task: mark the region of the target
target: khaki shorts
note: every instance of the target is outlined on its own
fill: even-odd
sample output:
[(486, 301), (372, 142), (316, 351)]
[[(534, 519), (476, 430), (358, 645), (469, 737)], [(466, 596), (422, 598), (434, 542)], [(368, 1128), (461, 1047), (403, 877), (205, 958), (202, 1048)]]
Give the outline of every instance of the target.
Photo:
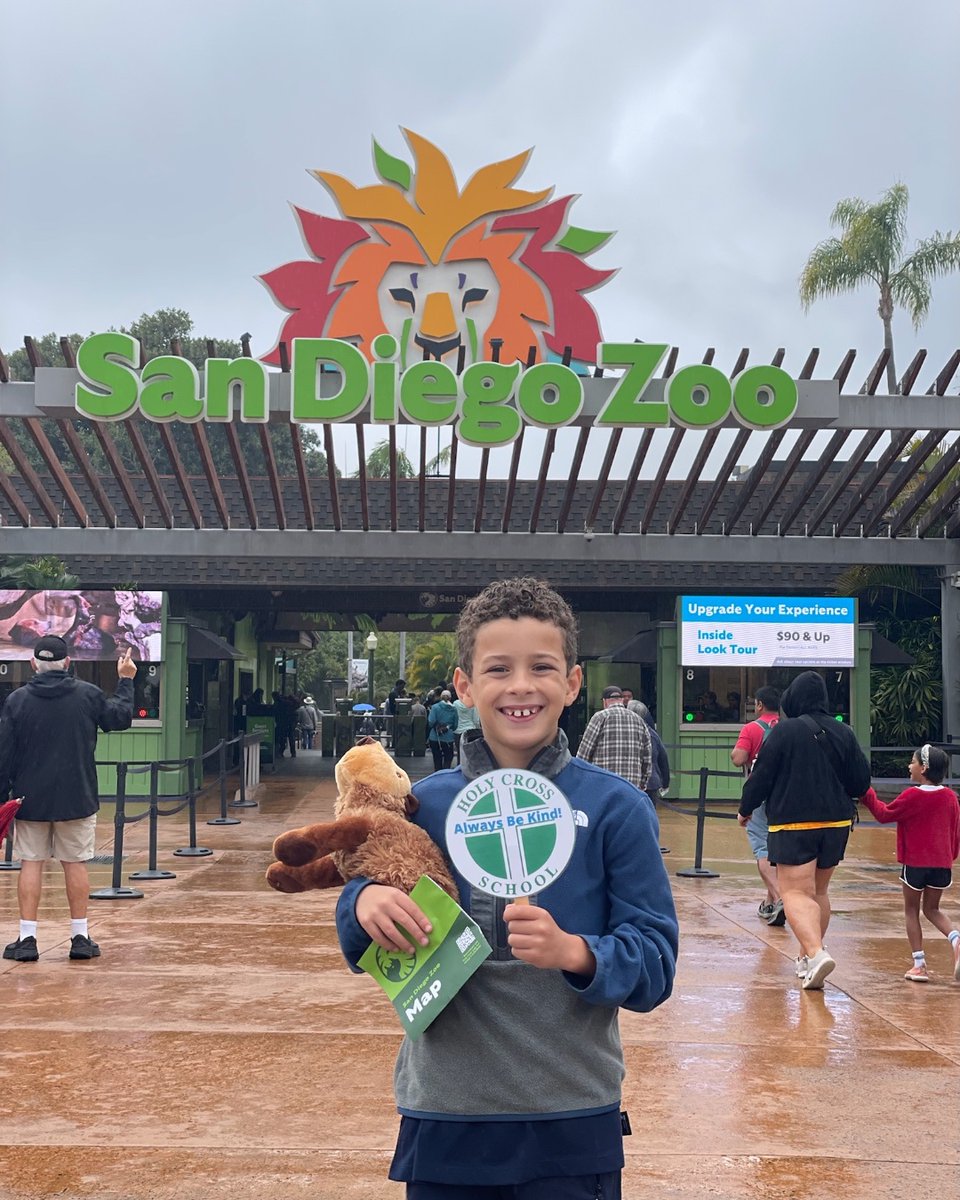
[(64, 862), (87, 862), (94, 856), (95, 846), (96, 813), (80, 819), (65, 821), (41, 822), (17, 820), (14, 827), (13, 858), (25, 861), (43, 861), (54, 859)]

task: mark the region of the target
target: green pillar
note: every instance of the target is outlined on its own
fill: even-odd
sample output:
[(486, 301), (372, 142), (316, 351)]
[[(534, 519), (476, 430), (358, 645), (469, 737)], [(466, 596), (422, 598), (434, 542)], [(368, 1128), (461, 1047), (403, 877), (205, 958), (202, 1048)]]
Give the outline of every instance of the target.
[(863, 749), (868, 750), (871, 742), (870, 707), (871, 681), (871, 656), (873, 636), (873, 627), (856, 625), (856, 652), (855, 665), (850, 674), (850, 723)]
[(167, 617), (164, 648), (163, 681), (161, 704), (161, 715), (163, 724), (162, 759), (179, 759), (187, 756), (185, 716), (185, 699), (187, 683), (187, 627), (184, 619)]
[(678, 694), (679, 670), (678, 632), (677, 624), (660, 624), (657, 630), (657, 727), (663, 741), (667, 743), (674, 743), (678, 740), (679, 728), (679, 698)]

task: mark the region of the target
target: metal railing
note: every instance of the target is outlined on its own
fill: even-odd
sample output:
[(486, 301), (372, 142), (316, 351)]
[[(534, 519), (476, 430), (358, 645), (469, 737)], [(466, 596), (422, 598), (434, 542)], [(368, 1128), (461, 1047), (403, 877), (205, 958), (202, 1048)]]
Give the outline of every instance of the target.
[[(138, 882), (176, 878), (175, 872), (158, 869), (158, 825), (160, 816), (173, 816), (187, 808), (189, 844), (171, 852), (177, 857), (198, 857), (212, 855), (212, 849), (197, 845), (196, 810), (198, 797), (203, 789), (203, 763), (216, 756), (218, 767), (216, 785), (218, 792), (220, 816), (207, 821), (208, 825), (240, 825), (240, 819), (227, 815), (227, 748), (239, 744), (242, 750), (237, 798), (232, 803), (237, 807), (255, 806), (257, 802), (247, 798), (247, 787), (254, 787), (259, 780), (259, 734), (253, 733), (220, 742), (204, 754), (183, 759), (134, 763), (124, 761), (100, 763), (99, 766), (115, 766), (117, 774), (114, 826), (113, 870), (111, 886), (90, 892), (90, 899), (142, 899), (144, 892), (121, 884), (125, 827), (148, 820), (148, 869), (132, 873), (128, 878)], [(159, 795), (159, 782), (161, 773), (185, 772), (187, 783), (185, 794), (170, 805), (173, 798)], [(149, 774), (150, 788), (148, 797), (128, 797), (126, 793), (129, 775)], [(127, 803), (146, 803), (146, 809), (133, 815), (127, 812)]]

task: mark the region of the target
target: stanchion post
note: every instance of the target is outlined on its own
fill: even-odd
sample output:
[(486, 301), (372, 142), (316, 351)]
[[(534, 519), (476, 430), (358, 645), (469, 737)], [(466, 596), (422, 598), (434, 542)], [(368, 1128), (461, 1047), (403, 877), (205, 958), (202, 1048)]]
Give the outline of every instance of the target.
[(706, 802), (709, 768), (704, 766), (699, 769), (700, 780), (697, 813), (697, 822), (695, 856), (695, 862), (693, 868), (677, 870), (676, 875), (681, 877), (718, 878), (720, 873), (702, 868), (703, 841), (706, 813)]
[(112, 883), (110, 887), (96, 890), (89, 893), (89, 898), (98, 900), (113, 899), (134, 899), (143, 898), (144, 893), (134, 888), (121, 886), (121, 879), (125, 822), (125, 796), (128, 765), (125, 761), (117, 764), (117, 789), (114, 822), (114, 841)]
[[(249, 769), (248, 761), (249, 757), (249, 747), (246, 740), (246, 735), (241, 734), (238, 740), (240, 744), (239, 783), (238, 795), (230, 802), (229, 807), (239, 808), (258, 807), (257, 801), (246, 797), (247, 776)], [(259, 755), (259, 743), (256, 751)]]
[(150, 806), (148, 822), (149, 832), (148, 870), (132, 873), (129, 878), (135, 880), (155, 880), (176, 878), (176, 873), (157, 869), (159, 801), (158, 791), (159, 763), (155, 761), (150, 764)]
[(13, 859), (13, 841), (15, 820), (7, 830), (5, 852), (3, 860), (0, 863), (0, 871), (13, 871), (22, 869), (20, 861)]
[(238, 818), (227, 816), (226, 783), (226, 741), (222, 740), (217, 748), (218, 754), (220, 810), (220, 816), (207, 821), (207, 825), (230, 825), (242, 823)]
[(187, 791), (188, 803), (189, 845), (175, 850), (173, 854), (180, 857), (197, 857), (213, 855), (212, 849), (197, 846), (196, 819), (196, 808), (197, 788), (196, 784), (197, 770), (197, 759), (189, 758), (186, 762), (188, 793)]

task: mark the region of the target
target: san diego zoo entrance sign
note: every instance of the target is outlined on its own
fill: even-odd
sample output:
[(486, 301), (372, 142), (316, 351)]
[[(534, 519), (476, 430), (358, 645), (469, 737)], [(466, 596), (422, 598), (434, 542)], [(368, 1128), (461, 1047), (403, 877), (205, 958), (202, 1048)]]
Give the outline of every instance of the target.
[[(290, 420), (295, 423), (352, 421), (369, 406), (369, 423), (389, 426), (403, 421), (422, 426), (453, 425), (457, 439), (485, 449), (512, 443), (525, 424), (553, 430), (575, 423), (584, 405), (583, 375), (557, 361), (524, 367), (522, 363), (473, 362), (459, 375), (443, 361), (422, 361), (400, 368), (398, 339), (388, 333), (372, 339), (372, 362), (352, 343), (334, 338), (295, 338), (291, 345)], [(116, 331), (89, 336), (78, 348), (75, 405), (78, 414), (96, 421), (120, 421), (137, 413), (154, 422), (231, 422), (238, 393), (240, 421), (265, 423), (269, 418), (269, 372), (260, 360), (207, 358), (202, 377), (192, 361), (176, 356), (159, 356), (138, 369), (141, 348), (135, 338)], [(798, 384), (782, 369), (768, 364), (751, 367), (730, 378), (708, 363), (681, 367), (665, 381), (662, 400), (643, 398), (669, 348), (666, 344), (601, 342), (597, 348), (597, 365), (617, 374), (593, 422), (597, 428), (665, 427), (672, 424), (702, 430), (723, 424), (730, 416), (747, 429), (770, 430), (786, 424), (797, 410)]]

